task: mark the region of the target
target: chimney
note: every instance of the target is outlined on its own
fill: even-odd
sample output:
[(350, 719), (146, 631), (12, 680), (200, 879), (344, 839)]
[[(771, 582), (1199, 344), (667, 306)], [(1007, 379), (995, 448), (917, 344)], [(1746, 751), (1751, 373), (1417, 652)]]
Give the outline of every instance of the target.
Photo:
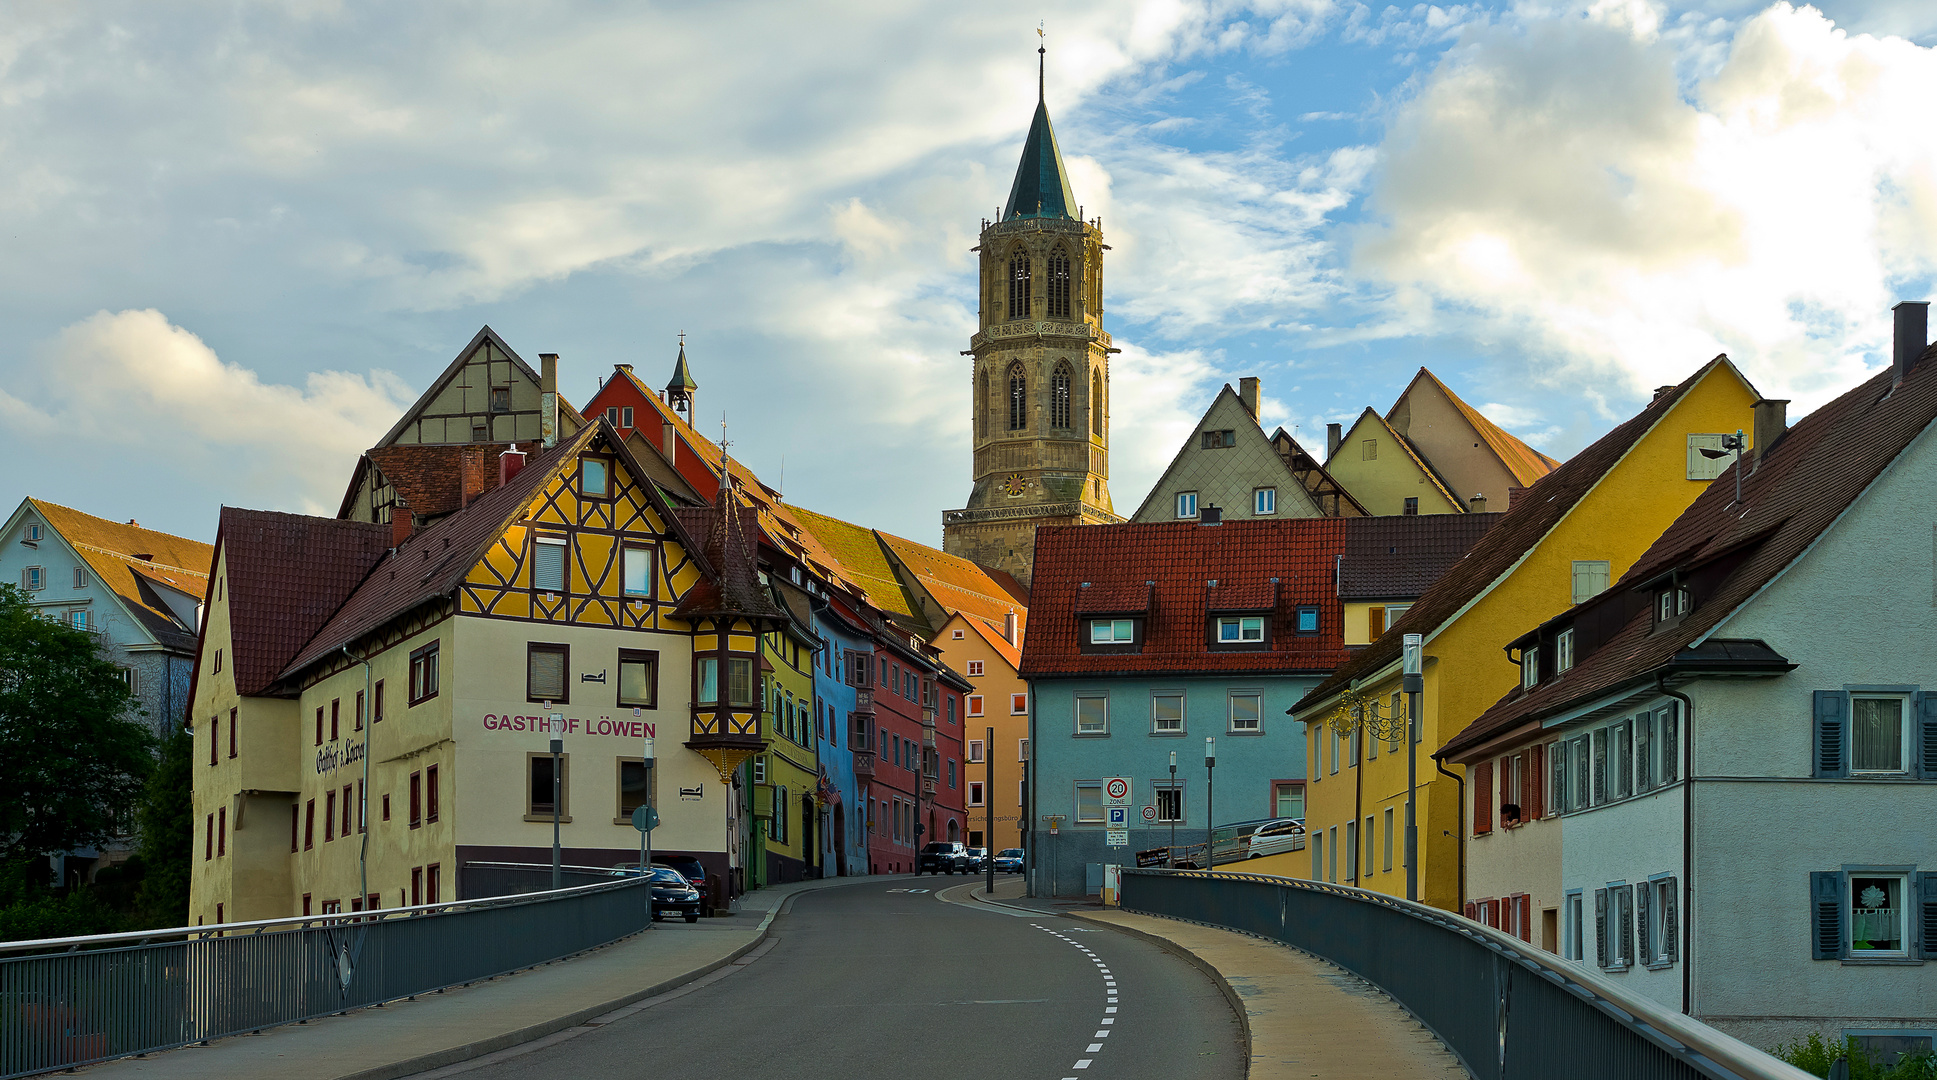
[(1753, 438), (1754, 462), (1758, 464), (1764, 455), (1786, 432), (1786, 407), (1790, 403), (1788, 399), (1761, 399), (1753, 404)]
[(558, 432), (557, 381), (557, 354), (540, 353), (541, 375), (540, 438), (543, 447), (549, 449), (556, 445)]
[(1239, 396), (1255, 423), (1259, 416), (1261, 390), (1260, 379), (1256, 377), (1245, 377), (1240, 379)]
[(1200, 525), (1221, 525), (1221, 508), (1207, 505), (1200, 507), (1199, 521)]
[(513, 443), (508, 449), (499, 455), (499, 487), (504, 486), (521, 471), (525, 463), (526, 455)]
[[(1928, 302), (1904, 301), (1893, 306), (1894, 316), (1893, 386), (1901, 385), (1928, 345)], [(1757, 423), (1759, 434), (1761, 423), (1759, 412)]]
[(1676, 386), (1670, 385), (1656, 387), (1650, 402), (1657, 401), (1664, 395), (1674, 390)]
[(662, 421), (662, 452), (668, 463), (676, 465), (677, 438), (674, 426), (670, 418)]
[(1336, 454), (1342, 442), (1342, 425), (1338, 423), (1331, 423), (1326, 425), (1327, 455), (1328, 462)]
[(391, 544), (393, 548), (400, 547), (407, 541), (413, 531), (412, 512), (406, 508), (393, 506), (392, 511), (391, 534)]
[(1003, 624), (1003, 635), (1006, 641), (1013, 645), (1017, 644), (1017, 617), (1014, 611), (1005, 613)]
[(1469, 501), (1471, 513), (1483, 513), (1487, 512), (1487, 500), (1484, 493), (1476, 493)]

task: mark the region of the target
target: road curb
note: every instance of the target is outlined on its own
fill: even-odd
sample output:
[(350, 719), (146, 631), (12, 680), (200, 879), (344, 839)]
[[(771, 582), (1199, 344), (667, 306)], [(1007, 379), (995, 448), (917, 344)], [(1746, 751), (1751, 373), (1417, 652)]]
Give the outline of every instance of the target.
[[(872, 877), (821, 879), (804, 888), (793, 889), (774, 906), (756, 928), (753, 939), (720, 958), (647, 987), (621, 995), (610, 1000), (491, 1037), (354, 1072), (341, 1074), (336, 1080), (394, 1080), (414, 1074), (465, 1062), (555, 1034), (635, 1003), (679, 988), (739, 961), (768, 941), (775, 918), (789, 909), (796, 898), (806, 892), (870, 883)], [(599, 947), (606, 948), (632, 938), (634, 934)]]
[(1252, 1035), (1246, 1008), (1241, 997), (1221, 973), (1207, 961), (1175, 942), (1158, 935), (1073, 912), (1064, 912), (1066, 917), (1085, 922), (1097, 927), (1123, 933), (1146, 941), (1182, 959), (1204, 973), (1222, 993), (1233, 1013), (1240, 1029), (1245, 1075), (1250, 1077), (1252, 1060)]

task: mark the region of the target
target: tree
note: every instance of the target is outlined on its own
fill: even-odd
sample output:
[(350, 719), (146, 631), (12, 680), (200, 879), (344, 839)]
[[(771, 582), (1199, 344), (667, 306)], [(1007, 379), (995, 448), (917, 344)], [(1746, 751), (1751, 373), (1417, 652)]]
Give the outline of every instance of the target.
[(141, 853), (145, 874), (139, 885), (139, 918), (149, 927), (173, 927), (184, 923), (189, 909), (195, 826), (192, 801), (193, 739), (180, 725), (174, 725), (174, 732), (163, 741), (159, 760), (146, 786), (137, 821), (141, 834)]
[(39, 616), (29, 605), (26, 593), (9, 584), (0, 586), (0, 789), (8, 793), (0, 803), (0, 864), (19, 863), (45, 854), (99, 845), (125, 830), (126, 816), (153, 765), (148, 728), (128, 715), (132, 698), (118, 668), (103, 656), (91, 634)]

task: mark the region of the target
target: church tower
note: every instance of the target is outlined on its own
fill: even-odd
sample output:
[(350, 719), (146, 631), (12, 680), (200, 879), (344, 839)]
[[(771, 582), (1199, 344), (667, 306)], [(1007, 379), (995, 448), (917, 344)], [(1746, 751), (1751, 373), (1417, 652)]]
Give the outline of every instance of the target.
[(1108, 415), (1110, 336), (1102, 330), (1102, 234), (1099, 220), (1084, 221), (1074, 199), (1042, 95), (1039, 70), (1039, 101), (1000, 221), (984, 221), (980, 237), (980, 322), (970, 342), (973, 413), (974, 485), (966, 508), (944, 512), (944, 550), (975, 562), (1009, 572), (1027, 586), (1031, 575), (1035, 530), (1042, 525), (1117, 523), (1108, 488)]

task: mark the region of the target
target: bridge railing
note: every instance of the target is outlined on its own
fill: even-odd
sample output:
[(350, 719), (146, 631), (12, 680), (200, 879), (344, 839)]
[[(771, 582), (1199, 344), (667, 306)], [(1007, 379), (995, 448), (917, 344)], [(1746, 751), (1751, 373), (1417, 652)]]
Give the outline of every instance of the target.
[(363, 912), (83, 937), (0, 943), (0, 1078), (11, 1078), (178, 1047), (382, 1003), (519, 970), (609, 943), (649, 926), (649, 892), (643, 877), (634, 877), (548, 892)]
[(1319, 882), (1244, 874), (1124, 869), (1121, 874), (1121, 906), (1126, 910), (1193, 921), (1276, 940), (1330, 961), (1378, 986), (1440, 1038), (1477, 1080), (1562, 1077), (1572, 1080), (1806, 1080), (1810, 1075), (1740, 1041), (1512, 936), (1444, 911), (1390, 896)]

